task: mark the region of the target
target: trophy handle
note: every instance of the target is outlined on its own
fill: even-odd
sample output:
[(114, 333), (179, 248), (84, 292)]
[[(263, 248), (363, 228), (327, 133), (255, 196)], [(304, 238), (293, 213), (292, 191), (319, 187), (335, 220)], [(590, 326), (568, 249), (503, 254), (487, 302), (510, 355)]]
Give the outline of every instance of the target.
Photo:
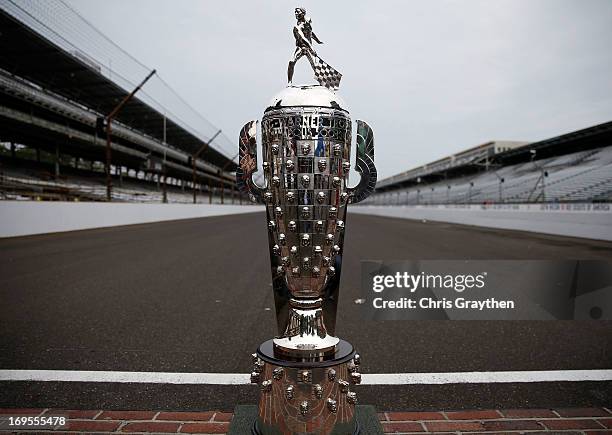
[(374, 162), (374, 148), (373, 131), (367, 123), (357, 119), (356, 161), (356, 170), (361, 176), (359, 183), (353, 188), (348, 188), (349, 198), (349, 203), (354, 204), (361, 202), (369, 196), (375, 189), (377, 178), (377, 171)]
[(257, 171), (257, 142), (256, 137), (257, 121), (250, 121), (244, 125), (240, 132), (239, 139), (239, 166), (236, 172), (236, 178), (237, 186), (240, 192), (248, 194), (251, 201), (257, 203), (263, 203), (263, 189), (256, 185), (252, 178), (253, 174)]

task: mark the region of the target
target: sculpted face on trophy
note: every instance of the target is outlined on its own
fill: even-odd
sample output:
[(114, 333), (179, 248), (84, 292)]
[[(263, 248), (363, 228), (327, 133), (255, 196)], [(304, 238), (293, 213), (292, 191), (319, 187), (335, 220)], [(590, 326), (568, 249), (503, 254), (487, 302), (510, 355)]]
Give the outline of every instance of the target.
[[(274, 97), (264, 112), (261, 125), (262, 168), (266, 185), (259, 187), (252, 179), (257, 169), (257, 121), (250, 121), (241, 129), (239, 143), (239, 168), (236, 175), (238, 187), (254, 201), (265, 204), (278, 333), (268, 348), (264, 342), (255, 357), (254, 382), (261, 383), (263, 394), (274, 394), (273, 384), (276, 378), (262, 379), (266, 364), (283, 369), (287, 376), (298, 361), (302, 367), (311, 365), (313, 370), (326, 366), (348, 379), (325, 376), (326, 384), (318, 384), (320, 395), (300, 388), (299, 382), (287, 386), (286, 393), (275, 398), (280, 403), (300, 399), (300, 412), (292, 417), (281, 411), (277, 421), (271, 422), (260, 415), (262, 421), (273, 426), (290, 428), (293, 423), (312, 420), (308, 410), (313, 408), (312, 397), (327, 403), (325, 412), (351, 419), (354, 413), (344, 408), (356, 402), (356, 396), (346, 388), (341, 388), (352, 400), (341, 400), (330, 386), (361, 378), (356, 369), (351, 372), (346, 367), (349, 361), (359, 360), (351, 345), (335, 336), (336, 316), (346, 225), (347, 206), (365, 199), (374, 189), (376, 182), (372, 129), (363, 121), (356, 121), (355, 142), (353, 146), (353, 127), (346, 104), (334, 91), (338, 88), (342, 75), (323, 61), (312, 47), (312, 41), (322, 43), (312, 30), (312, 22), (303, 8), (295, 9), (297, 23), (293, 30), (297, 47), (288, 69), (288, 86)], [(308, 58), (319, 85), (291, 86), (295, 63), (302, 57)], [(356, 153), (355, 171), (361, 176), (355, 187), (348, 185), (352, 147)], [(301, 433), (288, 428), (280, 433)]]

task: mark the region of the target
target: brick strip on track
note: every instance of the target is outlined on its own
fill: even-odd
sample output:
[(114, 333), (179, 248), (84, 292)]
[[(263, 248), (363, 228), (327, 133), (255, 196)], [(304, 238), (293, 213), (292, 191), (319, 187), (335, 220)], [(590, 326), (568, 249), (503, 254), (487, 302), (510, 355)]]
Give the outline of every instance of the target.
[[(612, 412), (610, 408), (561, 408), (557, 409), (515, 409), (485, 410), (380, 412), (379, 418), (386, 434), (458, 433), (462, 434), (519, 433), (532, 432), (592, 435), (612, 434)], [(17, 415), (46, 416), (63, 414), (67, 416), (68, 420), (67, 428), (47, 432), (52, 433), (98, 432), (109, 433), (149, 433), (168, 434), (172, 433), (225, 434), (229, 429), (233, 413), (218, 411), (186, 412), (147, 411), (68, 410), (58, 409), (18, 409), (2, 408), (0, 412), (0, 416)], [(20, 433), (12, 428), (9, 432)]]

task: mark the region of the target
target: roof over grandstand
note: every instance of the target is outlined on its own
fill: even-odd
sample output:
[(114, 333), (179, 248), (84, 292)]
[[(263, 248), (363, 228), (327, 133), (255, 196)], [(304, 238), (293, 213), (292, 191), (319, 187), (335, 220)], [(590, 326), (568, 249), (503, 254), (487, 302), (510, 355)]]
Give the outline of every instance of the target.
[[(0, 67), (13, 74), (26, 79), (42, 87), (98, 112), (102, 115), (107, 115), (129, 92), (101, 73), (95, 62), (76, 50), (70, 53), (33, 30), (0, 8)], [(194, 153), (201, 148), (208, 139), (200, 137), (135, 96), (115, 117), (120, 122), (161, 141), (165, 140), (168, 145), (190, 154)], [(199, 157), (226, 171), (235, 171), (236, 164), (225, 154), (211, 145)]]
[[(412, 169), (379, 181), (376, 189), (380, 192), (391, 191), (415, 184), (479, 172), (487, 168), (503, 166), (568, 154), (576, 152), (612, 145), (612, 121), (536, 142), (530, 143), (499, 152), (486, 152), (487, 148), (493, 147), (497, 141), (492, 141), (463, 151), (452, 156), (448, 156), (431, 163)], [(457, 159), (453, 157), (470, 154), (470, 159)]]

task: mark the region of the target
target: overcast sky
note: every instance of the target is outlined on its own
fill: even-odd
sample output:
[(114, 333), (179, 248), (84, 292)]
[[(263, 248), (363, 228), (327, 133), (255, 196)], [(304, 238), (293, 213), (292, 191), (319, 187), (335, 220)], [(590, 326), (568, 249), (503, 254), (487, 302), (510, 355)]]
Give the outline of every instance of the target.
[[(260, 118), (271, 97), (286, 85), (286, 67), (294, 48), (292, 32), (294, 6), (304, 6), (323, 45), (316, 47), (320, 56), (344, 74), (339, 92), (347, 102), (353, 119), (364, 119), (374, 128), (377, 165), (382, 178), (490, 140), (539, 140), (612, 120), (612, 0), (501, 0), (347, 1), (311, 0), (301, 3), (279, 0), (251, 1), (171, 0), (68, 0), (86, 19), (140, 61), (154, 69), (195, 108), (237, 142), (238, 131), (246, 121)], [(304, 57), (297, 66), (294, 83), (313, 83), (311, 68)]]

